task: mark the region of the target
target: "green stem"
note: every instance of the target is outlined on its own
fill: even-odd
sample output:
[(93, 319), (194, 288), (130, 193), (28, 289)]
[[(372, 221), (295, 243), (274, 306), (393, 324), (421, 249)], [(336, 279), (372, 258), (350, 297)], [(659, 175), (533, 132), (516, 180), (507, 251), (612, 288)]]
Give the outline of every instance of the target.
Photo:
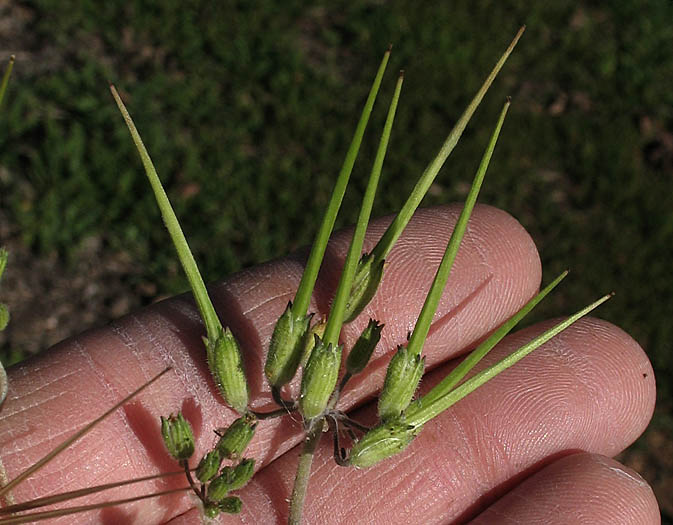
[(290, 505), (290, 510), (288, 522), (289, 525), (301, 525), (304, 504), (313, 458), (322, 433), (323, 419), (322, 416), (311, 421), (309, 427), (299, 459)]
[(481, 87), (449, 134), (437, 155), (424, 171), (409, 197), (380, 240), (372, 251), (372, 255), (376, 262), (385, 259), (404, 229), (448, 157), (458, 142), (467, 124), (476, 110), (488, 89), (513, 50), (524, 31), (526, 26), (522, 26)]
[(131, 134), (140, 156), (148, 178), (156, 198), (165, 225), (171, 237), (188, 280), (207, 331), (209, 341), (214, 343), (222, 330), (222, 326), (209, 297), (203, 280), (183, 232), (159, 178), (157, 172), (131, 117), (120, 97), (114, 85), (110, 85), (110, 89)]
[(342, 167), (339, 174), (320, 228), (312, 246), (310, 254), (293, 302), (293, 311), (297, 317), (306, 315), (315, 283), (328, 241), (350, 177), (355, 160), (358, 154), (361, 143), (381, 82), (390, 54), (390, 48), (384, 55), (369, 94)]
[(466, 229), (471, 213), (473, 209), (501, 129), (510, 103), (508, 98), (503, 108), (496, 126), (476, 174), (463, 208), (447, 246), (446, 250), (427, 296), (408, 344), (409, 351), (418, 355), (421, 351), (426, 338), (433, 318)]

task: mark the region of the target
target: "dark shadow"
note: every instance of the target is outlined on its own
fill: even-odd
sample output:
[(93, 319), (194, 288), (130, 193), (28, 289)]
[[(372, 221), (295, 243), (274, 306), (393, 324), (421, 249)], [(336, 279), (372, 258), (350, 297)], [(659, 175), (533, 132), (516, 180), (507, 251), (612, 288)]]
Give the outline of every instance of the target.
[(451, 524), (456, 525), (468, 522), (476, 517), (508, 492), (531, 476), (550, 464), (564, 457), (580, 453), (585, 453), (586, 451), (575, 449), (567, 449), (550, 455), (537, 462), (526, 469), (491, 489), (480, 497), (458, 517)]
[(110, 508), (101, 509), (100, 514), (100, 523), (103, 525), (125, 525), (134, 522), (134, 517), (138, 513), (126, 511), (118, 507), (108, 507)]

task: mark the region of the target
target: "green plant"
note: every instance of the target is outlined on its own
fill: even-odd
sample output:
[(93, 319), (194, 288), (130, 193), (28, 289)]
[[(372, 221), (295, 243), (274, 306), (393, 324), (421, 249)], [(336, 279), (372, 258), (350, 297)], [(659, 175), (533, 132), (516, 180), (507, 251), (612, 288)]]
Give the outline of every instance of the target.
[[(372, 354), (382, 327), (373, 319), (346, 359), (346, 371), (339, 382), (342, 352), (340, 335), (343, 324), (357, 317), (373, 297), (385, 271), (386, 258), (461, 135), (474, 111), (521, 35), (522, 28), (445, 141), (436, 158), (428, 165), (404, 206), (371, 252), (361, 255), (364, 235), (387, 147), (403, 79), (400, 75), (353, 237), (327, 321), (315, 323), (309, 310), (309, 303), (327, 245), (389, 57), (389, 51), (384, 56), (315, 241), (296, 295), (276, 324), (264, 369), (278, 410), (261, 413), (250, 408), (248, 388), (239, 345), (231, 331), (222, 325), (213, 307), (191, 252), (140, 136), (114, 87), (112, 92), (136, 144), (166, 224), (192, 289), (207, 332), (204, 341), (209, 368), (223, 397), (241, 416), (221, 433), (217, 446), (202, 458), (195, 470), (189, 461), (194, 451), (193, 437), (188, 421), (180, 414), (162, 419), (162, 435), (169, 453), (179, 462), (195, 495), (201, 500), (206, 516), (239, 512), (242, 502), (232, 492), (241, 488), (254, 473), (254, 460), (243, 457), (259, 421), (293, 412), (302, 415), (306, 436), (299, 462), (290, 511), (290, 523), (300, 523), (313, 454), (326, 424), (333, 429), (336, 463), (363, 469), (403, 451), (429, 421), (610, 298), (606, 295), (526, 344), (501, 361), (464, 381), (462, 380), (497, 343), (565, 277), (565, 271), (477, 347), (459, 366), (423, 397), (413, 399), (425, 367), (421, 354), (430, 325), (460, 246), (510, 103), (506, 101), (461, 213), (407, 345), (401, 346), (390, 362), (378, 406), (379, 423), (369, 429), (336, 408), (340, 394), (351, 377), (363, 371)], [(120, 403), (69, 439), (33, 467), (0, 489), (2, 496), (118, 407)], [(300, 396), (296, 399), (286, 399), (283, 389), (295, 375), (303, 364)], [(345, 428), (352, 442), (349, 454), (340, 444), (340, 427)], [(4, 513), (36, 508), (36, 501), (4, 509)], [(0, 523), (16, 523), (37, 518), (36, 514), (0, 520)], [(40, 505), (57, 501), (51, 498), (39, 500)], [(146, 388), (166, 371), (141, 387)], [(222, 468), (224, 459), (232, 463)], [(68, 500), (73, 494), (58, 497)], [(121, 402), (132, 398), (140, 389)]]

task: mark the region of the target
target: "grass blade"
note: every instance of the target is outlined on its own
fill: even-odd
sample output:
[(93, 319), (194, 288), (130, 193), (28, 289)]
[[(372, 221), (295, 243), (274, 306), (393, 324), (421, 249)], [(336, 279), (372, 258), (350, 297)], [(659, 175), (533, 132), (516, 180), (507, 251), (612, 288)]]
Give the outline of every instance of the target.
[(138, 478), (104, 484), (66, 492), (49, 496), (41, 497), (28, 501), (0, 508), (0, 514), (10, 514), (33, 509), (70, 500), (116, 488), (128, 485), (176, 475), (184, 475), (184, 470), (174, 472), (155, 474)]
[(191, 490), (191, 487), (182, 487), (184, 488), (172, 489), (155, 493), (147, 494), (111, 501), (53, 510), (49, 511), (44, 511), (6, 518), (0, 518), (0, 525), (14, 525), (45, 520), (88, 511), (111, 507), (148, 499), (187, 491)]
[(100, 416), (82, 428), (69, 438), (65, 440), (46, 455), (24, 471), (8, 483), (0, 488), (0, 498), (20, 483), (42, 468), (58, 455), (91, 430), (99, 423), (124, 404), (154, 383), (172, 368), (168, 367), (131, 393)]
[(6, 91), (11, 74), (15, 60), (15, 55), (11, 55), (9, 59), (8, 63), (5, 69), (2, 80), (0, 83), (0, 104), (1, 106)]

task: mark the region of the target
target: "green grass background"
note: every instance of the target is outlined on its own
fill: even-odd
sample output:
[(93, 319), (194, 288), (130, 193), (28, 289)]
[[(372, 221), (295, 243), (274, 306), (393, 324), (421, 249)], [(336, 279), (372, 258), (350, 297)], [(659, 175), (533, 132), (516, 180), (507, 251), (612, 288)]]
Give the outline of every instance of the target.
[(658, 373), (659, 407), (655, 424), (669, 432), (673, 426), (670, 377), (673, 370), (673, 212), (673, 2), (663, 0), (526, 2), (522, 1), (392, 2), (355, 0), (347, 2), (261, 2), (37, 0), (15, 3), (30, 13), (18, 50), (30, 58), (25, 69), (19, 57), (0, 123), (0, 205), (37, 258), (56, 252), (67, 265), (84, 239), (95, 234), (109, 251), (127, 251), (142, 269), (142, 278), (159, 284), (158, 294), (187, 290), (130, 139), (106, 87), (109, 80), (118, 85), (153, 157), (207, 280), (219, 279), (236, 270), (286, 253), (311, 241), (376, 67), (389, 42), (395, 44), (389, 70), (354, 177), (339, 224), (352, 224), (398, 69), (405, 68), (406, 78), (375, 214), (393, 213), (522, 22), (529, 26), (517, 49), (483, 103), (424, 204), (462, 200), (506, 94), (514, 100), (479, 201), (507, 209), (531, 232), (541, 253), (546, 280), (568, 267), (572, 275), (536, 314), (535, 319), (572, 312), (608, 290), (618, 293), (598, 314), (624, 328), (645, 347)]

